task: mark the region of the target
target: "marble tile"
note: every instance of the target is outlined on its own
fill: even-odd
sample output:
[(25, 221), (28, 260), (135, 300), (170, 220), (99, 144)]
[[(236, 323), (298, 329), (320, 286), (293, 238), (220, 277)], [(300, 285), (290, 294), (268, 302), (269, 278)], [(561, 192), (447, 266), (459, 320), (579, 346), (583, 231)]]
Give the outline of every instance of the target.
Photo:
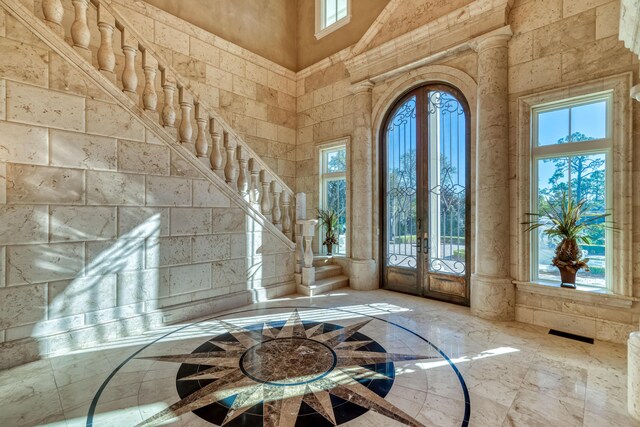
[(84, 265), (84, 243), (56, 243), (58, 244), (14, 246), (7, 247), (7, 285), (16, 285), (32, 283), (41, 283), (59, 280), (72, 279), (82, 272)]
[(117, 105), (96, 100), (87, 99), (86, 104), (86, 132), (94, 134), (136, 141), (145, 141), (145, 127), (132, 114)]
[(141, 237), (141, 238), (165, 236), (169, 235), (169, 208), (135, 207), (118, 207), (118, 235), (120, 238), (124, 237), (128, 238)]
[(177, 30), (160, 22), (156, 21), (155, 24), (155, 30), (154, 35), (156, 43), (162, 46), (185, 55), (189, 55), (189, 36), (185, 33)]
[(47, 129), (38, 127), (7, 122), (0, 122), (0, 161), (40, 165), (48, 165), (49, 140)]
[(149, 238), (146, 242), (146, 264), (147, 268), (154, 268), (174, 265), (189, 264), (191, 260), (192, 247), (191, 242), (191, 237), (163, 237), (159, 238)]
[(4, 52), (0, 59), (0, 75), (9, 79), (40, 86), (46, 87), (48, 79), (48, 69), (49, 55), (47, 51), (41, 48), (24, 43), (14, 41), (4, 38), (0, 39), (0, 51)]
[(86, 171), (86, 199), (87, 205), (102, 205), (123, 206), (130, 205), (139, 206), (145, 204), (145, 175), (93, 171)]
[(170, 270), (170, 295), (176, 295), (193, 292), (199, 290), (211, 288), (211, 276), (212, 272), (210, 264), (195, 264), (187, 266), (173, 267)]
[(0, 245), (13, 244), (46, 243), (48, 240), (48, 210), (46, 206), (12, 205), (0, 206)]
[(51, 130), (51, 165), (55, 166), (84, 169), (107, 170), (116, 170), (116, 139), (79, 133)]
[(36, 87), (8, 81), (7, 86), (7, 120), (29, 124), (48, 126), (54, 128), (78, 131), (84, 131), (85, 121), (85, 99), (83, 98)]
[(116, 237), (116, 207), (110, 207), (50, 206), (50, 222), (49, 229), (51, 242), (66, 241), (78, 241), (112, 239)]
[(230, 207), (230, 200), (216, 185), (204, 180), (193, 180), (193, 207), (209, 207), (226, 208)]
[(48, 318), (52, 319), (110, 308), (115, 306), (116, 302), (116, 275), (103, 275), (101, 276), (76, 278), (72, 280), (53, 281), (48, 284), (48, 290), (47, 294), (48, 302)]
[(18, 203), (22, 204), (29, 203), (39, 204), (58, 203), (64, 203), (75, 205), (84, 203), (84, 172), (79, 170), (17, 164), (7, 164), (6, 174), (7, 186), (6, 198), (8, 203)]
[(231, 252), (230, 235), (209, 235), (207, 236), (197, 236), (192, 238), (193, 252), (193, 262), (199, 262), (216, 261), (230, 258)]
[(149, 206), (191, 206), (192, 200), (192, 191), (191, 180), (180, 178), (174, 178), (158, 176), (146, 176), (146, 204)]
[(245, 231), (246, 215), (244, 212), (238, 209), (231, 209), (213, 208), (212, 211), (213, 216), (212, 225), (212, 233), (223, 233), (240, 232)]
[(169, 175), (169, 147), (156, 145), (145, 143), (120, 140), (118, 143), (118, 171), (133, 172), (144, 174), (159, 175)]
[(524, 390), (520, 390), (517, 394), (504, 422), (503, 426), (518, 426), (541, 425), (560, 424), (570, 426), (582, 426), (584, 418), (584, 412), (583, 408), (575, 406), (552, 397)]
[(188, 235), (207, 234), (212, 233), (212, 222), (211, 209), (205, 208), (171, 208), (171, 214), (170, 231), (172, 236)]
[(0, 120), (6, 120), (6, 80), (2, 79), (0, 79)]

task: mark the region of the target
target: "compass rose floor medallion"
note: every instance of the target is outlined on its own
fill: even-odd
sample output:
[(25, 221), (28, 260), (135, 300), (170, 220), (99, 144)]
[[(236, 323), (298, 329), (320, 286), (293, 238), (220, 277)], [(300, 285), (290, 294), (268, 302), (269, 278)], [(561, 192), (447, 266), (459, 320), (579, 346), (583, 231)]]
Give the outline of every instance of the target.
[[(434, 347), (424, 346), (417, 351), (401, 346), (402, 351), (388, 351), (383, 345), (364, 333), (363, 329), (376, 336), (377, 330), (371, 327), (373, 318), (344, 326), (328, 322), (302, 320), (299, 311), (295, 309), (278, 320), (269, 320), (269, 316), (260, 316), (263, 322), (210, 320), (207, 326), (201, 325), (198, 338), (191, 337), (177, 347), (168, 341), (146, 346), (122, 364), (154, 364), (145, 374), (140, 387), (140, 393), (151, 394), (147, 402), (162, 400), (167, 403), (165, 407), (150, 406), (138, 398), (140, 417), (130, 425), (140, 427), (170, 425), (185, 417), (193, 422), (179, 422), (175, 425), (205, 425), (236, 427), (258, 426), (271, 427), (334, 426), (346, 424), (371, 411), (386, 420), (385, 425), (397, 424), (421, 427), (426, 425), (385, 397), (391, 392), (400, 364), (411, 362), (427, 363), (433, 359), (443, 362), (443, 354)], [(174, 366), (171, 377), (162, 372), (168, 366)], [(154, 377), (166, 377), (155, 382)]]

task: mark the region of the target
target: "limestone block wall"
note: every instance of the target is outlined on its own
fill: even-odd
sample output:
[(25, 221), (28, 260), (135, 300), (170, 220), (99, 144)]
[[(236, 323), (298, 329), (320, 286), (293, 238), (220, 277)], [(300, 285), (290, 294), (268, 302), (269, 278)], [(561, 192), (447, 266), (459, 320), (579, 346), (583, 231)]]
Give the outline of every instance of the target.
[(77, 73), (9, 15), (0, 10), (0, 369), (42, 356), (138, 333), (160, 324), (188, 319), (293, 291), (293, 253), (289, 246), (234, 204), (218, 186), (206, 180), (140, 122)]
[[(522, 196), (518, 190), (517, 162), (517, 98), (553, 89), (567, 88), (580, 83), (632, 72), (634, 85), (639, 82), (637, 58), (618, 41), (619, 0), (582, 1), (578, 0), (515, 0), (510, 11), (508, 21), (514, 34), (509, 45), (510, 157), (503, 162), (510, 169), (511, 233), (511, 269), (513, 278), (518, 280), (517, 262), (522, 232), (516, 208)], [(637, 300), (640, 296), (640, 220), (640, 172), (640, 150), (633, 149), (633, 174), (633, 270), (634, 288), (633, 297), (625, 300), (613, 300), (597, 295), (574, 297), (569, 293), (558, 294), (556, 289), (547, 290), (525, 285), (518, 285), (516, 307), (518, 320), (556, 328), (560, 327), (608, 341), (624, 342), (629, 332), (638, 329), (640, 308)], [(318, 201), (318, 145), (326, 141), (350, 135), (353, 131), (353, 96), (349, 93), (350, 77), (344, 61), (350, 55), (347, 49), (298, 73), (298, 111), (296, 191), (305, 191), (310, 215), (315, 211)], [(430, 65), (447, 65), (463, 72), (477, 81), (477, 54), (469, 49), (455, 54), (446, 59), (431, 62)], [(372, 94), (374, 106), (400, 80), (410, 80), (411, 70), (376, 82)], [(640, 140), (640, 104), (633, 102), (633, 142)], [(398, 29), (382, 27), (377, 38), (388, 39)], [(388, 52), (387, 62), (402, 63), (402, 59)], [(408, 15), (407, 11), (399, 10), (394, 15), (401, 16)], [(373, 198), (378, 184), (374, 181)], [(352, 171), (357, 171), (357, 165), (351, 165)], [(477, 106), (471, 105), (473, 116)]]
[[(569, 88), (583, 82), (595, 81), (623, 73), (633, 72), (633, 84), (638, 82), (637, 58), (618, 39), (620, 0), (607, 1), (551, 0), (515, 1), (509, 17), (514, 35), (509, 44), (509, 65), (510, 133), (511, 203), (512, 227), (511, 231), (512, 253), (518, 253), (522, 233), (516, 207), (519, 202), (517, 167), (518, 98), (554, 89)], [(570, 325), (575, 332), (611, 341), (625, 342), (629, 332), (637, 330), (640, 317), (638, 303), (627, 302), (623, 307), (609, 307), (604, 299), (593, 298), (587, 301), (582, 298), (572, 298), (570, 294), (550, 294), (542, 290), (518, 285), (516, 315), (518, 320), (547, 326)], [(640, 232), (640, 202), (637, 196), (640, 190), (640, 151), (634, 142), (632, 163), (633, 175), (633, 263), (634, 297), (640, 297)], [(633, 142), (639, 141), (640, 107), (637, 102), (633, 102)], [(520, 280), (517, 265), (517, 257), (511, 257), (512, 275)]]

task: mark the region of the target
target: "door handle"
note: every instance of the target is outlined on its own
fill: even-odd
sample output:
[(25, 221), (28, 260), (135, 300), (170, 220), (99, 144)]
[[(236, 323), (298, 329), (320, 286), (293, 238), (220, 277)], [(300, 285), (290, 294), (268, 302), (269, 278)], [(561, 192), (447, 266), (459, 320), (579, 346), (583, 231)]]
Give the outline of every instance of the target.
[(426, 254), (429, 253), (429, 247), (428, 242), (429, 240), (426, 236), (423, 240), (424, 248), (423, 252)]
[(417, 253), (420, 253), (422, 249), (422, 242), (420, 237), (417, 237), (417, 243), (416, 245), (417, 249)]

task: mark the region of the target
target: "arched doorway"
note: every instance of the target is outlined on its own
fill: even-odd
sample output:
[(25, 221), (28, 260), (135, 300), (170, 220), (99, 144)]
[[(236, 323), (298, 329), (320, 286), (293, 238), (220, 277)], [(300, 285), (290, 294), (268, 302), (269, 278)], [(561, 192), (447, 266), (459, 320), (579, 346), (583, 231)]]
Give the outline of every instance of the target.
[(387, 113), (380, 135), (380, 185), (381, 275), (383, 288), (463, 304), (469, 304), (470, 215), (469, 202), (470, 198), (469, 147), (470, 134), (469, 107), (462, 93), (452, 86), (444, 84), (428, 84), (413, 89), (401, 97)]

